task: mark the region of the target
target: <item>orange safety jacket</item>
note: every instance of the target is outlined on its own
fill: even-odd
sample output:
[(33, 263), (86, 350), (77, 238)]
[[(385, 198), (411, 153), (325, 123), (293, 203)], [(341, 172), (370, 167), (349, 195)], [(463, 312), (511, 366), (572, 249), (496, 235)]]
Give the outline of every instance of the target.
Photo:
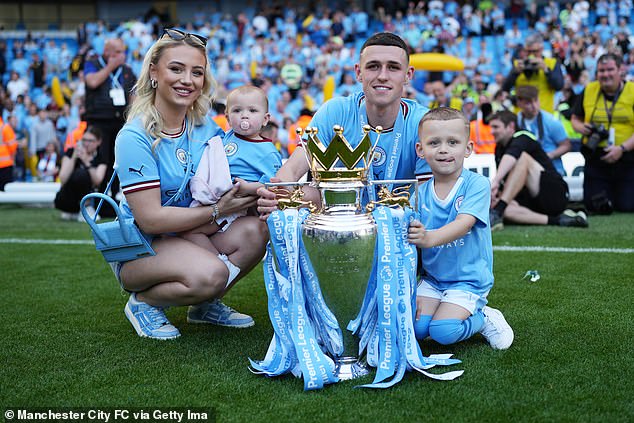
[(230, 126), (227, 118), (225, 114), (220, 114), (212, 117), (212, 119), (219, 127), (223, 129), (223, 131), (228, 132), (230, 128)]
[(13, 129), (10, 125), (4, 123), (0, 117), (0, 126), (2, 135), (2, 139), (0, 145), (0, 168), (5, 168), (9, 167), (14, 166), (14, 158), (17, 150), (18, 144), (16, 139), (16, 135)]
[(64, 151), (68, 151), (70, 149), (75, 147), (78, 141), (82, 138), (85, 131), (87, 127), (87, 121), (80, 121), (77, 127), (76, 127), (71, 131), (67, 135), (64, 146)]
[(308, 115), (301, 115), (296, 123), (289, 126), (288, 133), (288, 140), (287, 149), (289, 156), (293, 154), (293, 152), (297, 146), (299, 138), (296, 132), (297, 127), (304, 129), (307, 127), (312, 119), (312, 117)]
[(470, 139), (474, 144), (474, 152), (477, 154), (494, 154), (496, 143), (491, 131), (490, 126), (485, 124), (481, 119), (470, 121)]

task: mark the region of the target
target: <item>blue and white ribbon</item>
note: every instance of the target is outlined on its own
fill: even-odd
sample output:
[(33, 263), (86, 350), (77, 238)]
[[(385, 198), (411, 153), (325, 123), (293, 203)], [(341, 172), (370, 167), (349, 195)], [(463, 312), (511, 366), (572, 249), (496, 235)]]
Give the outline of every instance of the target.
[(377, 368), (374, 382), (359, 387), (378, 388), (386, 388), (392, 386), (402, 380), (405, 371), (414, 369), (433, 379), (442, 380), (452, 380), (462, 375), (463, 371), (454, 371), (441, 374), (432, 374), (424, 370), (439, 365), (451, 365), (460, 363), (460, 360), (450, 358), (451, 354), (434, 355), (427, 357), (423, 356), (414, 334), (413, 324), (416, 296), (416, 277), (417, 259), (416, 248), (407, 241), (407, 228), (415, 213), (409, 208), (403, 210), (380, 206), (373, 211), (373, 216), (377, 225), (377, 244), (374, 264), (362, 306), (358, 316), (348, 324), (348, 329), (360, 337), (359, 355), (366, 351), (368, 364)]
[(297, 376), (303, 376), (305, 390), (321, 389), (324, 385), (339, 381), (335, 374), (335, 363), (325, 352), (335, 356), (340, 355), (343, 351), (343, 339), (337, 320), (324, 301), (316, 274), (305, 250), (301, 236), (301, 224), (309, 213), (306, 209), (289, 209), (282, 211), (275, 211), (267, 220), (271, 241), (267, 248), (264, 269), (264, 276), (268, 298), (269, 314), (275, 333), (264, 360), (260, 361), (250, 360), (253, 373), (275, 376), (290, 372)]

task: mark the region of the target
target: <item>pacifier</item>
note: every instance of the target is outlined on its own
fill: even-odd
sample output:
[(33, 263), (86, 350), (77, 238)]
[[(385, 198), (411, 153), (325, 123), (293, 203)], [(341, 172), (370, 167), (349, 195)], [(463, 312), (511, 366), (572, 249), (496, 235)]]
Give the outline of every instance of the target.
[(249, 121), (243, 120), (240, 124), (240, 128), (243, 130), (249, 130), (251, 125), (250, 125)]

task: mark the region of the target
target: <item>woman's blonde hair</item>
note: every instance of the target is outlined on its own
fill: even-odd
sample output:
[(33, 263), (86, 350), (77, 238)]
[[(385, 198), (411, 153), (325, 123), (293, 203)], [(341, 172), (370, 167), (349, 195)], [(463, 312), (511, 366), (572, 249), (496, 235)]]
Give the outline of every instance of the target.
[(164, 121), (154, 104), (156, 90), (151, 86), (150, 65), (156, 66), (166, 50), (182, 45), (187, 45), (199, 49), (204, 55), (206, 59), (204, 81), (201, 94), (188, 111), (186, 117), (188, 131), (192, 131), (193, 127), (203, 123), (212, 105), (217, 84), (212, 75), (206, 48), (191, 37), (186, 37), (181, 40), (174, 40), (167, 36), (161, 36), (150, 48), (145, 55), (139, 76), (133, 90), (136, 97), (130, 106), (127, 115), (127, 123), (136, 118), (141, 117), (143, 127), (151, 137), (155, 139), (154, 149), (161, 138), (160, 134), (164, 127)]

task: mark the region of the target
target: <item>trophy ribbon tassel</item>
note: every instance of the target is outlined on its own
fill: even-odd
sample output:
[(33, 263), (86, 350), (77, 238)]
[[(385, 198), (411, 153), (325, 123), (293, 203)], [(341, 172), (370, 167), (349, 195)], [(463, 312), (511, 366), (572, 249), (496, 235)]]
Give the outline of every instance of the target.
[(276, 376), (290, 372), (298, 377), (303, 376), (305, 390), (321, 389), (326, 384), (339, 382), (335, 372), (335, 363), (325, 352), (337, 357), (343, 350), (343, 339), (337, 320), (324, 301), (315, 272), (305, 251), (301, 236), (301, 224), (308, 214), (308, 210), (286, 209), (273, 212), (267, 221), (272, 240), (267, 248), (264, 270), (264, 276), (268, 297), (269, 315), (275, 332), (264, 360), (256, 361), (250, 359), (252, 372), (269, 376)]
[(348, 325), (348, 329), (360, 337), (359, 352), (367, 351), (367, 360), (369, 365), (378, 368), (373, 383), (357, 386), (368, 388), (387, 388), (399, 382), (403, 377), (406, 370), (414, 369), (433, 379), (442, 380), (452, 380), (462, 375), (464, 370), (435, 374), (424, 371), (437, 365), (453, 365), (462, 361), (450, 358), (452, 354), (442, 354), (425, 357), (422, 353), (414, 334), (413, 319), (416, 303), (416, 284), (417, 255), (416, 248), (407, 241), (407, 227), (415, 214), (411, 208), (393, 208), (380, 205), (374, 209), (373, 216), (377, 225), (377, 241), (374, 264), (361, 309), (357, 317)]

